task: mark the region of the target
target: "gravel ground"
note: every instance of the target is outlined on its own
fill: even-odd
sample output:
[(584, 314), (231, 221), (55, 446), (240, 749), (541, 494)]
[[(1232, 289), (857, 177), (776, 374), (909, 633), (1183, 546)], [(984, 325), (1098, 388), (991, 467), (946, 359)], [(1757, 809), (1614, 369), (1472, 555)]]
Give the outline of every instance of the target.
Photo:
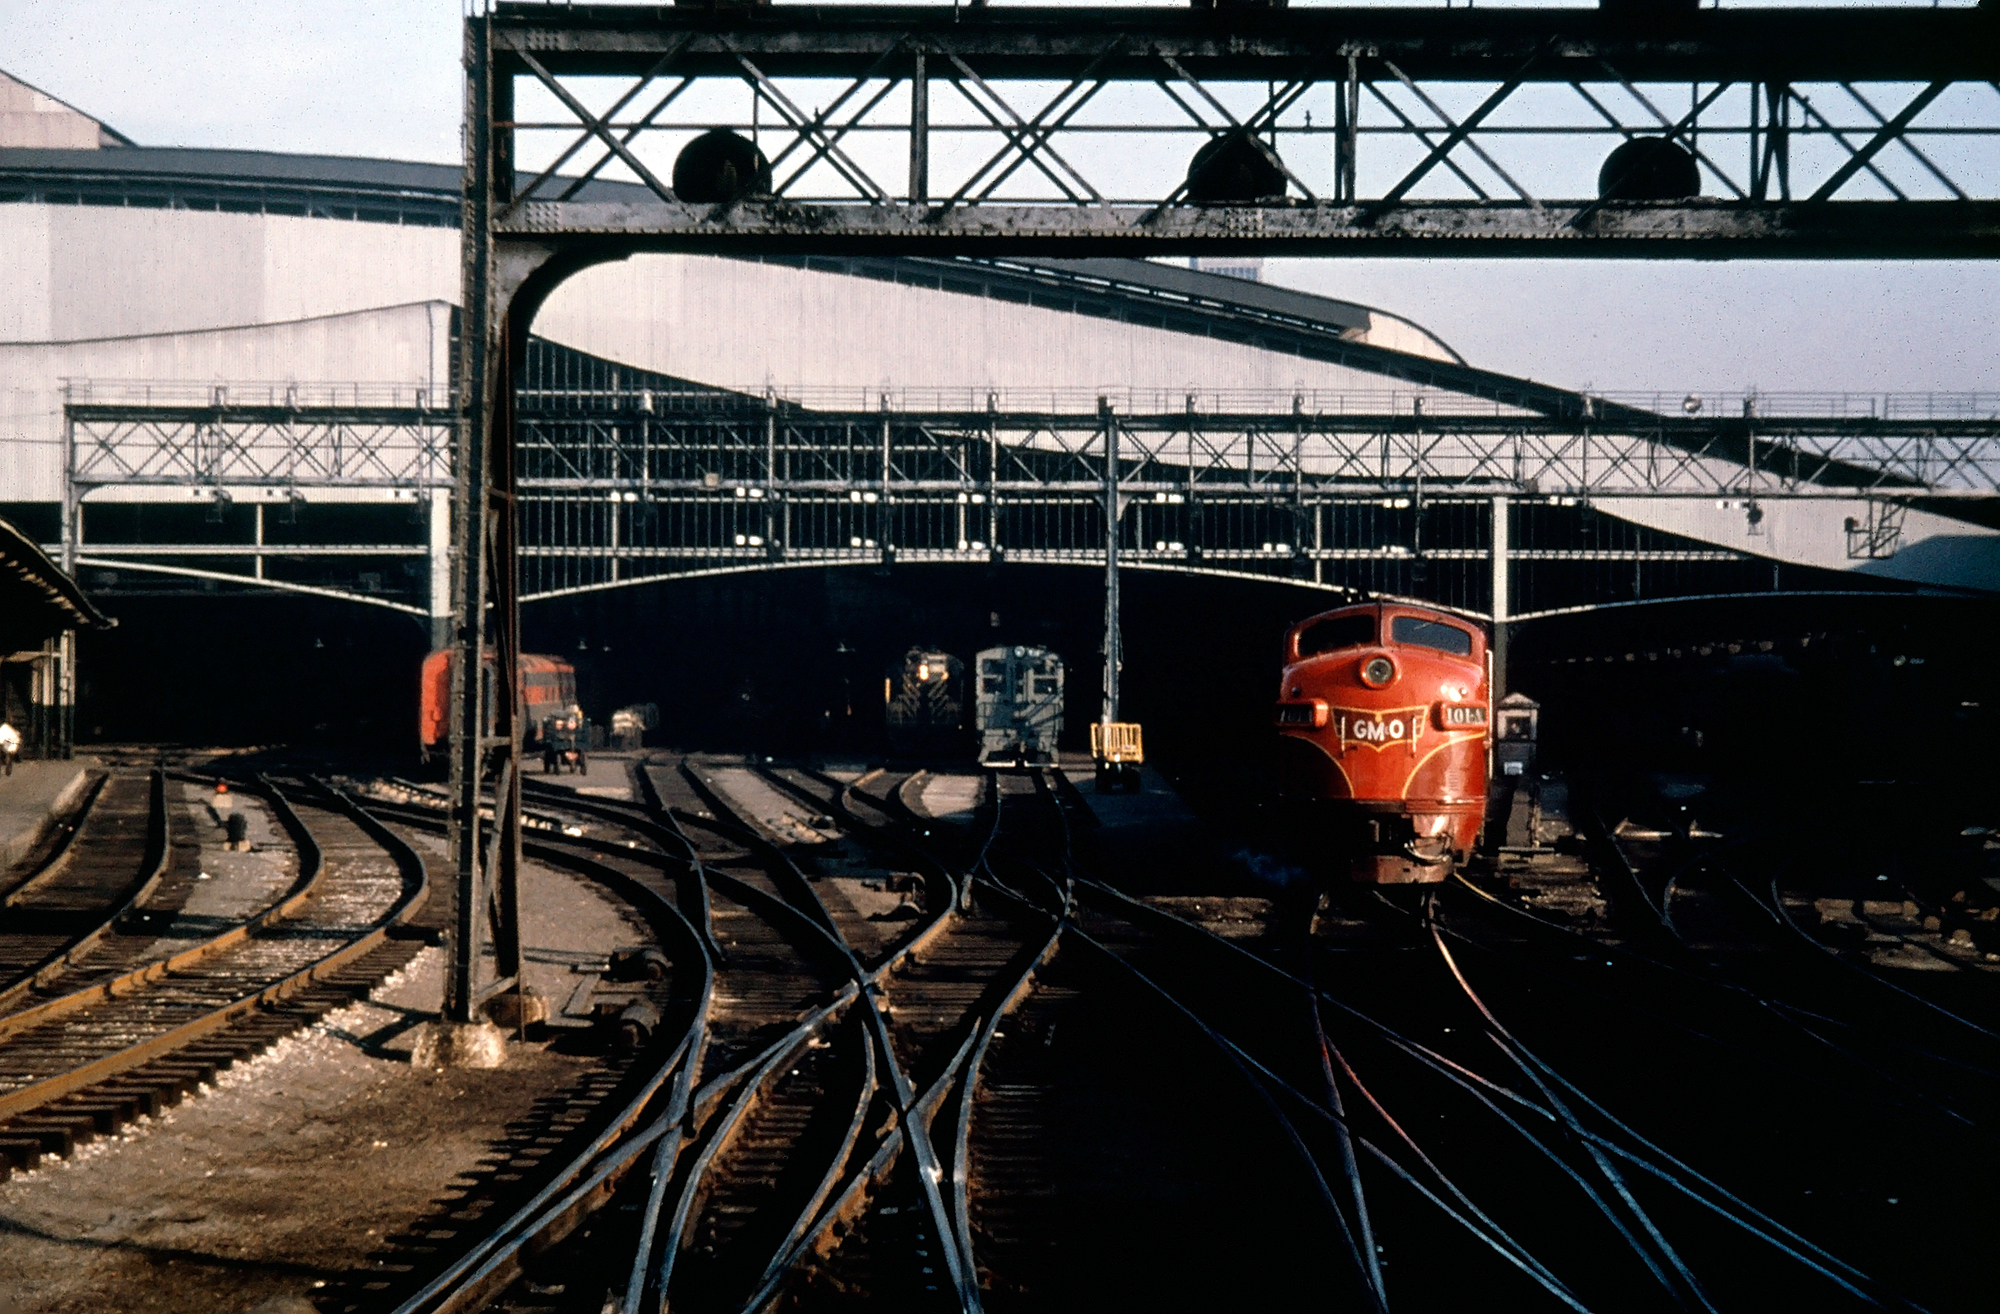
[[(436, 1015), (443, 989), (443, 952), (428, 948), (364, 1003), (331, 1015), (169, 1111), (0, 1186), (0, 1314), (24, 1311), (256, 1311), (273, 1314), (310, 1310), (309, 1297), (342, 1274), (368, 1270), (382, 1241), (421, 1217), (539, 1098), (572, 1085), (595, 1061), (533, 1044), (513, 1046), (507, 1066), (495, 1071), (415, 1070), (407, 1060), (414, 1026)], [(532, 979), (559, 1008), (573, 978), (569, 964), (640, 939), (616, 908), (575, 878), (529, 865), (523, 873), (523, 919)]]

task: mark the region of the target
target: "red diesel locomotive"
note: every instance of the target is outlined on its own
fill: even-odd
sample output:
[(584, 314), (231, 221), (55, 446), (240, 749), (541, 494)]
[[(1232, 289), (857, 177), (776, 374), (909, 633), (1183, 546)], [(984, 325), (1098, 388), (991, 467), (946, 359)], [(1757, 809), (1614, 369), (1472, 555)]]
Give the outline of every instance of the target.
[(1490, 722), (1487, 637), (1480, 627), (1454, 614), (1400, 603), (1369, 603), (1339, 608), (1304, 620), (1287, 632), (1276, 724), (1279, 731), (1279, 792), (1298, 811), (1315, 847), (1326, 845), (1349, 880), (1374, 885), (1442, 882), (1472, 849), (1483, 821), (1487, 786), (1487, 731)]
[[(521, 653), (516, 674), (520, 687), (524, 744), (529, 752), (542, 752), (547, 771), (556, 765), (547, 758), (554, 744), (548, 732), (551, 720), (573, 721), (572, 731), (583, 722), (577, 699), (574, 667), (561, 657)], [(420, 680), (420, 755), (427, 762), (446, 748), (450, 736), (452, 671), (457, 654), (455, 648), (431, 651), (423, 663)], [(484, 673), (482, 683), (483, 723), (489, 730), (495, 720), (490, 703), (494, 658), (489, 650), (482, 664)]]

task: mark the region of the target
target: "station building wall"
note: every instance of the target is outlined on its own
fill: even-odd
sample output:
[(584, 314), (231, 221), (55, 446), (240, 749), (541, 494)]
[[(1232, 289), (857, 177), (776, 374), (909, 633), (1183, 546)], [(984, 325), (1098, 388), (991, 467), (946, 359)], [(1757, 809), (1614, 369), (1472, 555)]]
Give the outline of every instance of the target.
[(449, 376), (450, 306), (441, 300), (288, 322), (60, 342), (0, 342), (0, 502), (59, 502), (65, 468), (63, 410), (67, 385), (105, 401), (143, 401), (150, 391), (159, 402), (200, 403), (207, 397), (171, 386), (229, 384), (237, 402), (262, 402), (287, 382), (352, 383), (412, 391), (423, 387), (442, 400)]

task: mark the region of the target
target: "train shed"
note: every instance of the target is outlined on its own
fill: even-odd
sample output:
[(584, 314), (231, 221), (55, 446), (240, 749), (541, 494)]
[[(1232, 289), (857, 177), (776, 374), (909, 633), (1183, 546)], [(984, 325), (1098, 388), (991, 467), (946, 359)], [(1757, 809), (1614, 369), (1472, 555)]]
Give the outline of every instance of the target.
[(0, 710), (22, 735), (24, 757), (68, 758), (74, 741), (76, 634), (81, 629), (108, 628), (115, 624), (93, 605), (73, 578), (54, 563), (33, 540), (10, 523), (0, 519)]

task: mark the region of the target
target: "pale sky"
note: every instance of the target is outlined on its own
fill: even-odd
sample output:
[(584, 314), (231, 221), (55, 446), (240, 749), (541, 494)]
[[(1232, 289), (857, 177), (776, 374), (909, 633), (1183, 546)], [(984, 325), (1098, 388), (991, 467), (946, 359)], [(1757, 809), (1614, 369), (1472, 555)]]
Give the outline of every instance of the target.
[[(2000, 262), (1843, 263), (1297, 259), (1269, 261), (1267, 279), (1396, 311), (1433, 330), (1475, 364), (1571, 387), (1719, 394), (1755, 386), (1765, 391), (2000, 391)], [(178, 145), (455, 162), (459, 161), (461, 0), (0, 0), (0, 67), (112, 125), (143, 145)]]

